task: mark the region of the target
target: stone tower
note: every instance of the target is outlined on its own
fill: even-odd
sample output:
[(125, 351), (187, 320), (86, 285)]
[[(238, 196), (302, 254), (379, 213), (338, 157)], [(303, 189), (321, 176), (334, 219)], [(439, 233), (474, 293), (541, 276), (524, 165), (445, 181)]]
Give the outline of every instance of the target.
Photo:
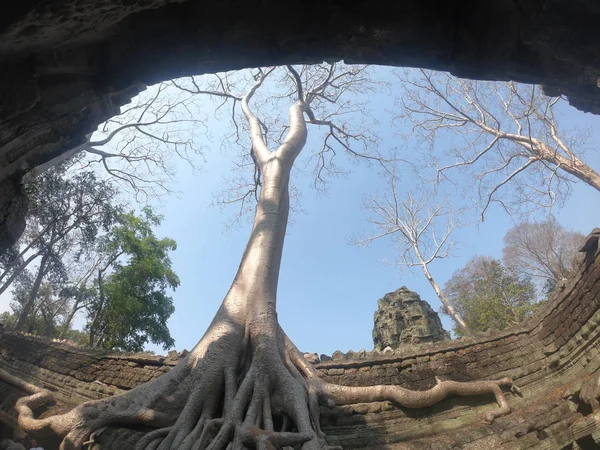
[(387, 347), (396, 348), (403, 343), (415, 344), (423, 342), (432, 342), (450, 339), (450, 334), (443, 329), (439, 316), (426, 301), (422, 300), (418, 294), (404, 286), (394, 292), (386, 294), (383, 298), (378, 300), (378, 309), (374, 315), (373, 343), (376, 349), (382, 350)]

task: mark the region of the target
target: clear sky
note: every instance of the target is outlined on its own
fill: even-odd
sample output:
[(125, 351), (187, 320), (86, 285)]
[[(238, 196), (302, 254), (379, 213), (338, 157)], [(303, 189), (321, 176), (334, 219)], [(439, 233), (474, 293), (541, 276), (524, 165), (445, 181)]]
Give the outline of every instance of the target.
[[(395, 257), (390, 241), (379, 241), (367, 248), (352, 246), (347, 242), (355, 233), (369, 230), (362, 205), (364, 196), (377, 190), (387, 189), (378, 171), (365, 165), (350, 164), (346, 167), (353, 171), (347, 177), (332, 179), (326, 196), (308, 188), (311, 182), (310, 174), (296, 173), (295, 183), (302, 192), (301, 204), (302, 212), (293, 213), (285, 244), (278, 297), (279, 320), (283, 328), (301, 350), (329, 354), (336, 350), (372, 349), (373, 315), (380, 297), (404, 285), (417, 292), (437, 311), (441, 305), (430, 286), (419, 271), (401, 271), (384, 262)], [(156, 209), (166, 217), (156, 235), (171, 237), (177, 241), (178, 249), (172, 254), (173, 266), (181, 280), (181, 285), (173, 294), (176, 311), (168, 322), (178, 350), (191, 349), (203, 334), (229, 288), (247, 240), (251, 224), (249, 219), (230, 231), (223, 226), (231, 217), (233, 210), (222, 210), (211, 205), (225, 173), (231, 170), (230, 156), (219, 150), (219, 142), (206, 143), (210, 148), (200, 174), (193, 174), (183, 162), (178, 162), (177, 183), (173, 186), (181, 194), (164, 199)], [(460, 242), (456, 258), (434, 262), (429, 268), (441, 286), (474, 255), (501, 256), (503, 235), (514, 223), (494, 206), (484, 224), (456, 231), (455, 239)], [(588, 186), (577, 183), (570, 199), (563, 208), (551, 211), (561, 223), (586, 234), (595, 226), (600, 226), (600, 209), (595, 207), (599, 194)], [(394, 106), (391, 95), (373, 96), (372, 107), (381, 127), (382, 145), (403, 145), (390, 125), (390, 111)], [(600, 117), (582, 113), (564, 106), (562, 123), (600, 128)], [(585, 158), (592, 167), (600, 170), (600, 134), (594, 131), (587, 145), (592, 149)], [(409, 152), (419, 151), (416, 143), (408, 143), (403, 150)], [(403, 181), (404, 188), (410, 188), (411, 176), (407, 175)], [(448, 318), (441, 316), (447, 330), (453, 328)], [(0, 301), (0, 310), (7, 310), (7, 298)], [(162, 353), (162, 349), (149, 345), (149, 349)], [(308, 147), (319, 144), (309, 141)]]
[[(349, 177), (331, 180), (327, 194), (322, 196), (310, 188), (311, 176), (296, 173), (296, 183), (303, 192), (301, 200), (302, 212), (293, 214), (285, 243), (278, 297), (279, 318), (283, 328), (301, 350), (329, 354), (336, 350), (372, 349), (373, 315), (380, 297), (404, 285), (417, 292), (437, 311), (441, 305), (432, 289), (419, 270), (400, 272), (397, 268), (384, 262), (395, 257), (390, 241), (379, 241), (367, 248), (348, 245), (349, 238), (358, 232), (369, 229), (362, 205), (364, 195), (387, 188), (375, 168), (352, 164)], [(194, 176), (185, 168), (179, 172), (178, 190), (182, 191), (179, 198), (169, 198), (161, 211), (166, 217), (160, 233), (177, 239), (178, 249), (173, 255), (174, 266), (181, 279), (181, 286), (174, 294), (176, 309), (169, 323), (178, 350), (193, 347), (208, 325), (231, 283), (248, 237), (251, 221), (242, 222), (236, 230), (224, 231), (223, 225), (229, 219), (228, 212), (211, 206), (213, 195), (230, 163), (228, 158), (216, 150), (206, 155), (207, 160), (202, 174)], [(454, 238), (459, 242), (458, 257), (434, 262), (429, 268), (441, 285), (475, 254), (501, 257), (502, 238), (514, 222), (494, 206), (486, 221), (476, 227), (458, 230)], [(600, 209), (594, 207), (600, 195), (588, 186), (577, 183), (570, 199), (562, 209), (554, 209), (553, 213), (561, 223), (586, 234), (595, 226), (600, 226)], [(384, 145), (398, 141), (390, 125), (389, 110), (394, 106), (387, 97), (379, 96), (373, 99)], [(562, 119), (563, 124), (596, 127), (600, 124), (600, 117), (582, 113), (566, 105)], [(600, 152), (593, 150), (586, 156), (591, 167), (600, 168)], [(594, 149), (600, 147), (600, 135), (594, 132), (587, 145)], [(450, 319), (441, 316), (447, 330), (453, 329)], [(310, 151), (311, 140), (305, 150)], [(418, 151), (417, 147), (405, 151)]]

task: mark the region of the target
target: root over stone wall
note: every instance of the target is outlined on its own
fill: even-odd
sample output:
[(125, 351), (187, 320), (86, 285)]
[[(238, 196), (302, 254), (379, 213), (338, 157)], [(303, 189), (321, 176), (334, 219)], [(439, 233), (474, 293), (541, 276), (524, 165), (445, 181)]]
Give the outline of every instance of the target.
[[(445, 342), (402, 347), (394, 351), (378, 352), (335, 352), (331, 359), (316, 364), (317, 369), (330, 381), (346, 385), (398, 384), (411, 389), (426, 389), (434, 385), (434, 376), (457, 381), (466, 381), (512, 376), (523, 395), (506, 393), (513, 412), (488, 424), (482, 420), (484, 413), (497, 407), (489, 397), (460, 397), (450, 398), (430, 408), (415, 410), (394, 407), (389, 401), (321, 408), (321, 422), (330, 444), (349, 448), (436, 449), (520, 449), (524, 448), (557, 449), (597, 448), (600, 442), (600, 252), (594, 247), (588, 268), (584, 262), (577, 276), (561, 286), (537, 315), (521, 326), (498, 333)], [(103, 398), (126, 390), (161, 375), (176, 364), (177, 356), (106, 354), (4, 331), (0, 336), (0, 367), (35, 385), (51, 390), (59, 403), (43, 414), (50, 415), (91, 399)], [(142, 431), (123, 428), (109, 428), (95, 437), (94, 450), (129, 448), (140, 438)], [(24, 394), (0, 382), (0, 421), (16, 427), (13, 405)]]

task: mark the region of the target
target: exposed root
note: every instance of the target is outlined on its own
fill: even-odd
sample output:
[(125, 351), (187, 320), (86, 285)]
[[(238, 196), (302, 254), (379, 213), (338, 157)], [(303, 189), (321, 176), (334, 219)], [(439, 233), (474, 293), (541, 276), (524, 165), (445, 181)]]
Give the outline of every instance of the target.
[(300, 445), (312, 439), (312, 434), (305, 434), (289, 432), (279, 432), (269, 431), (253, 426), (245, 427), (240, 430), (240, 441), (244, 446), (261, 450), (279, 449), (285, 447), (292, 447)]
[(331, 404), (348, 404), (379, 401), (390, 401), (398, 406), (410, 408), (422, 408), (431, 406), (441, 401), (450, 395), (465, 396), (472, 396), (486, 394), (493, 394), (499, 406), (498, 410), (487, 413), (484, 417), (486, 421), (491, 422), (496, 418), (510, 413), (510, 408), (502, 392), (502, 387), (508, 387), (512, 392), (521, 395), (519, 388), (513, 384), (512, 378), (508, 377), (497, 380), (473, 381), (468, 382), (444, 381), (435, 376), (436, 385), (428, 390), (416, 391), (393, 385), (359, 386), (361, 387), (344, 386), (328, 383), (322, 380), (315, 369), (305, 361), (303, 357), (291, 341), (287, 338), (287, 348), (294, 363), (307, 379), (311, 390), (315, 392), (321, 402)]
[(136, 445), (136, 449), (140, 448), (143, 449), (150, 449), (155, 450), (162, 441), (164, 437), (168, 435), (172, 428), (173, 427), (164, 427), (153, 431), (148, 433), (141, 439), (140, 439)]
[(397, 405), (410, 408), (419, 408), (428, 407), (438, 403), (450, 395), (465, 396), (481, 395), (490, 393), (494, 395), (499, 406), (497, 410), (485, 414), (485, 421), (492, 422), (495, 418), (510, 413), (510, 408), (503, 395), (501, 387), (512, 387), (512, 379), (507, 377), (499, 380), (491, 380), (466, 382), (442, 381), (436, 377), (436, 385), (429, 390), (421, 391), (413, 391), (397, 386), (380, 385), (376, 386), (356, 387), (341, 386), (322, 382), (321, 380), (315, 381), (317, 388), (322, 396), (333, 400), (339, 404), (357, 403), (388, 400)]
[(96, 438), (104, 431), (106, 430), (106, 426), (95, 431), (90, 435), (89, 440), (83, 443), (84, 446), (93, 444), (96, 442)]
[(50, 393), (0, 370), (0, 379), (30, 394), (18, 401), (19, 423), (24, 431), (39, 437), (52, 434), (64, 437), (60, 450), (78, 450), (99, 434), (99, 430), (111, 424), (140, 424), (156, 426), (156, 430), (148, 433), (137, 443), (136, 450), (198, 450), (202, 449), (217, 450), (252, 448), (268, 450), (283, 448), (301, 448), (305, 450), (328, 448), (319, 423), (319, 404), (346, 404), (388, 400), (399, 406), (419, 408), (434, 405), (450, 395), (476, 395), (492, 393), (500, 407), (484, 416), (488, 422), (511, 411), (502, 391), (503, 386), (518, 392), (511, 379), (467, 382), (443, 381), (436, 378), (436, 385), (427, 391), (413, 391), (397, 386), (386, 385), (357, 387), (341, 386), (325, 382), (279, 328), (274, 334), (238, 333), (224, 344), (213, 342), (211, 351), (206, 351), (202, 359), (190, 359), (168, 373), (165, 381), (156, 380), (120, 396), (81, 405), (69, 413), (44, 419), (35, 419), (33, 409), (54, 400)]

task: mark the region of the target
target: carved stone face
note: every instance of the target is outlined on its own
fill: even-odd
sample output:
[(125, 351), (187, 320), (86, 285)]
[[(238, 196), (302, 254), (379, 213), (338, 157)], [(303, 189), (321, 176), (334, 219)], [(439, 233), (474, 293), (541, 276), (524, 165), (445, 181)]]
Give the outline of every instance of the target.
[(427, 302), (423, 301), (417, 293), (403, 287), (396, 291), (388, 294), (378, 301), (378, 309), (375, 313), (374, 320), (373, 340), (375, 348), (381, 350), (387, 347), (397, 348), (403, 343), (417, 344), (423, 342), (432, 342), (449, 339), (451, 335), (443, 329), (438, 315), (432, 309)]

